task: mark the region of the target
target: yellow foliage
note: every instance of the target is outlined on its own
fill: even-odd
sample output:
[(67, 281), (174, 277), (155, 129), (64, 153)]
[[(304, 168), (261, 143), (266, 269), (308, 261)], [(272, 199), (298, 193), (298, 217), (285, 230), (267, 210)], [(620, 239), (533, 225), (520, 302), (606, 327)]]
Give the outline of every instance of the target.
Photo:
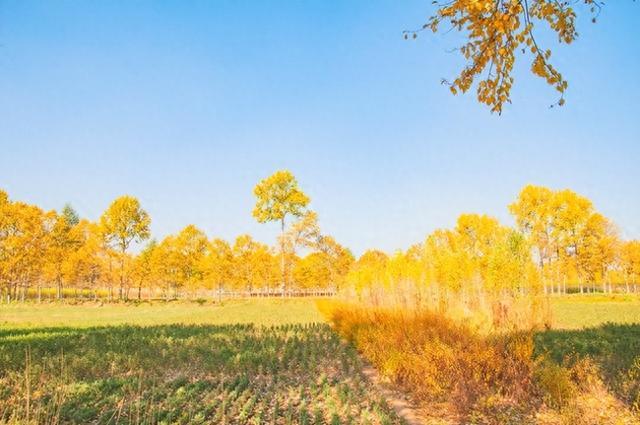
[[(533, 74), (542, 78), (560, 93), (559, 106), (564, 104), (564, 93), (568, 86), (562, 75), (550, 64), (551, 50), (542, 51), (539, 47), (534, 32), (535, 27), (544, 21), (556, 35), (561, 43), (571, 43), (578, 36), (575, 25), (576, 14), (571, 3), (548, 0), (532, 0), (528, 2), (514, 1), (472, 0), (455, 0), (445, 2), (435, 1), (437, 11), (422, 28), (436, 32), (444, 21), (451, 27), (465, 33), (466, 42), (458, 49), (467, 62), (458, 77), (450, 84), (450, 89), (453, 94), (468, 91), (476, 79), (480, 80), (477, 85), (477, 95), (478, 101), (490, 107), (492, 112), (501, 113), (505, 103), (511, 103), (511, 89), (514, 83), (513, 72), (517, 52), (528, 50), (533, 56), (531, 70)], [(582, 2), (593, 10), (600, 8), (600, 4), (594, 0), (586, 0)], [(418, 34), (413, 31), (413, 38)]]

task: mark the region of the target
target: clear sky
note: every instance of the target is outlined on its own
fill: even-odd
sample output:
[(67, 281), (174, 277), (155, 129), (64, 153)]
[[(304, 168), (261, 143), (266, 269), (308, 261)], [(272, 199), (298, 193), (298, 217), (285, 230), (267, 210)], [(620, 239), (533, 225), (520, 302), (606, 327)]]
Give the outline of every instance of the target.
[(630, 0), (608, 1), (596, 26), (584, 14), (579, 23), (580, 40), (568, 48), (555, 48), (553, 60), (570, 83), (566, 106), (560, 109), (547, 109), (556, 99), (554, 91), (528, 72), (529, 58), (519, 58), (512, 104), (499, 118), (474, 101), (474, 94), (454, 97), (439, 82), (442, 77), (452, 78), (463, 63), (450, 51), (459, 39), (454, 35), (424, 33), (415, 41), (402, 40), (401, 30), (419, 27), (433, 10), (430, 1), (360, 0), (251, 1), (247, 0), (184, 1), (54, 1), (0, 0), (0, 186), (13, 198), (57, 210), (69, 201), (82, 216), (95, 220), (118, 194), (136, 195), (152, 216), (152, 231), (158, 239), (192, 222), (212, 236), (230, 238), (249, 232), (264, 242), (273, 243), (278, 226), (256, 224), (251, 216), (254, 183), (280, 168), (291, 169), (311, 198), (324, 230), (359, 254), (368, 246), (392, 251), (420, 241), (436, 227), (451, 226), (461, 212), (483, 212), (511, 223), (506, 207), (526, 183), (572, 189), (591, 198), (598, 209), (614, 220), (625, 237), (640, 237), (640, 4)]

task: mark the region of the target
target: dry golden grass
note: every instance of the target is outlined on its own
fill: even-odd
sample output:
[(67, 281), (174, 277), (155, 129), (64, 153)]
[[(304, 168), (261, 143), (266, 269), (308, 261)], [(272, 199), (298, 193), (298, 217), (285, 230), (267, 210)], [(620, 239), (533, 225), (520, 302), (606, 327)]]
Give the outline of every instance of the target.
[[(418, 312), (387, 308), (367, 308), (350, 304), (324, 302), (320, 307), (335, 329), (345, 338), (352, 342), (373, 365), (396, 386), (409, 394), (428, 410), (437, 410), (436, 418), (446, 423), (503, 424), (615, 424), (638, 423), (638, 417), (631, 412), (633, 405), (622, 401), (603, 382), (598, 365), (586, 359), (560, 364), (542, 354), (534, 354), (534, 331), (521, 331), (507, 332), (482, 332), (466, 323), (453, 320), (442, 314), (426, 311)], [(632, 385), (633, 379), (626, 381)]]

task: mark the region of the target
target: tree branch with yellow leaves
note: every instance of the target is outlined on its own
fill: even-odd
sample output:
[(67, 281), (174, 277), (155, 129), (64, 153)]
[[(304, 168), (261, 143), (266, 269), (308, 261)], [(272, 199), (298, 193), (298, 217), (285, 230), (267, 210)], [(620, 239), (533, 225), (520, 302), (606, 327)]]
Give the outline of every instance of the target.
[[(438, 11), (418, 30), (404, 31), (404, 38), (416, 38), (419, 32), (429, 29), (436, 33), (444, 22), (452, 27), (447, 31), (456, 30), (466, 34), (466, 42), (456, 50), (460, 51), (467, 63), (453, 82), (442, 80), (454, 95), (460, 92), (465, 93), (477, 82), (476, 89), (478, 101), (488, 106), (492, 112), (501, 113), (505, 104), (511, 102), (511, 90), (514, 83), (513, 69), (517, 52), (519, 48), (524, 55), (528, 52), (532, 55), (531, 72), (542, 78), (558, 92), (560, 97), (551, 107), (556, 105), (561, 106), (565, 103), (564, 95), (569, 85), (561, 73), (550, 63), (551, 49), (542, 50), (534, 34), (534, 30), (544, 23), (557, 34), (559, 43), (571, 44), (577, 37), (575, 5), (581, 4), (589, 8), (594, 24), (600, 13), (603, 3), (597, 0), (577, 0), (571, 1), (545, 0), (453, 0), (445, 2), (433, 1)], [(488, 67), (488, 73), (483, 74)]]

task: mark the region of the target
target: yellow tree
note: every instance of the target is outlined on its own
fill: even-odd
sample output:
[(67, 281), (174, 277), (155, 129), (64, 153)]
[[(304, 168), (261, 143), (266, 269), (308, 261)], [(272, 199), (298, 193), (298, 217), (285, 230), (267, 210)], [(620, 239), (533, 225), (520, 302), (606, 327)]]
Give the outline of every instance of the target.
[[(557, 292), (566, 292), (566, 284), (568, 279), (578, 267), (583, 248), (580, 243), (580, 235), (594, 211), (592, 202), (570, 190), (554, 191), (548, 205), (548, 211), (551, 221), (551, 235), (556, 263), (553, 278), (557, 286)], [(582, 287), (582, 280), (577, 283)]]
[(77, 287), (89, 288), (93, 293), (94, 298), (97, 298), (97, 290), (103, 279), (107, 279), (108, 267), (108, 256), (102, 235), (101, 229), (99, 225), (85, 220), (80, 220), (78, 224), (74, 227), (74, 239), (77, 244), (77, 248), (71, 251), (65, 259), (62, 268), (64, 279)]
[(175, 276), (175, 283), (177, 287), (184, 287), (193, 292), (201, 287), (203, 282), (203, 272), (200, 267), (208, 249), (208, 241), (206, 235), (194, 225), (189, 225), (182, 229), (178, 234), (173, 241), (173, 256), (174, 264), (177, 268), (177, 272)]
[[(12, 221), (10, 213), (11, 213), (11, 204), (8, 195), (5, 191), (0, 190), (0, 285), (7, 293), (7, 299), (9, 299), (7, 272), (6, 266), (8, 261), (8, 239), (11, 232), (11, 225)], [(1, 298), (3, 294), (0, 294)]]
[(313, 252), (298, 260), (293, 271), (294, 280), (299, 288), (306, 290), (313, 289), (328, 289), (332, 283), (332, 271), (330, 268), (330, 261), (325, 253), (321, 252)]
[(351, 267), (355, 260), (350, 250), (337, 243), (333, 237), (324, 235), (319, 238), (317, 247), (318, 251), (324, 254), (323, 258), (327, 261), (327, 267), (330, 273), (330, 287), (335, 291), (339, 291), (344, 282)]
[(295, 263), (298, 259), (298, 249), (314, 250), (318, 248), (321, 237), (320, 231), (317, 220), (317, 214), (312, 211), (307, 211), (296, 221), (292, 223), (288, 231), (284, 234), (284, 238), (281, 242), (285, 256), (285, 263), (286, 277), (288, 277)]
[(460, 241), (457, 233), (453, 231), (444, 229), (439, 229), (428, 236), (424, 244), (424, 255), (423, 260), (425, 264), (427, 279), (430, 289), (431, 297), (433, 302), (441, 303), (446, 306), (450, 293), (456, 294), (461, 292), (467, 283), (471, 281), (474, 271), (469, 253), (460, 247)]
[(175, 294), (181, 281), (180, 270), (180, 260), (177, 246), (176, 235), (168, 235), (160, 242), (154, 252), (154, 259), (153, 263), (154, 267), (153, 275), (156, 283), (160, 285), (165, 298), (169, 299), (172, 288)]
[(509, 205), (509, 210), (514, 217), (518, 228), (524, 234), (535, 249), (535, 253), (543, 279), (544, 293), (548, 292), (547, 284), (545, 278), (545, 268), (550, 265), (553, 257), (553, 242), (551, 233), (553, 228), (553, 219), (550, 208), (551, 199), (554, 195), (553, 191), (545, 187), (540, 186), (528, 185), (522, 189), (516, 201)]
[(29, 286), (34, 282), (38, 282), (42, 277), (45, 255), (49, 239), (49, 231), (55, 212), (46, 213), (39, 208), (22, 202), (11, 202), (5, 192), (0, 192), (0, 276), (4, 287), (7, 300), (16, 299), (19, 295), (24, 300)]
[(249, 292), (253, 290), (254, 281), (253, 262), (254, 253), (257, 248), (257, 244), (250, 235), (245, 234), (237, 237), (232, 248), (234, 265), (233, 270), (233, 284), (236, 289), (245, 290)]
[(584, 275), (587, 282), (594, 284), (599, 280), (601, 283), (603, 292), (612, 292), (611, 282), (607, 280), (607, 272), (614, 266), (619, 246), (619, 241), (617, 231), (613, 224), (601, 214), (595, 213), (589, 216), (578, 237), (580, 241), (580, 245), (581, 249), (577, 256), (578, 265), (580, 272)]
[[(534, 33), (540, 24), (547, 24), (548, 28), (557, 35), (559, 42), (569, 44), (577, 38), (575, 3), (581, 3), (593, 13), (593, 22), (600, 9), (600, 2), (596, 0), (585, 0), (581, 2), (569, 2), (553, 0), (433, 0), (438, 10), (422, 27), (436, 32), (444, 22), (452, 28), (464, 33), (464, 42), (458, 50), (467, 63), (456, 79), (451, 82), (443, 81), (448, 84), (452, 93), (467, 92), (476, 80), (480, 80), (477, 86), (477, 95), (478, 101), (490, 107), (492, 112), (501, 113), (504, 104), (511, 102), (510, 92), (514, 81), (512, 74), (517, 52), (529, 53), (531, 57), (531, 73), (543, 79), (559, 93), (559, 99), (556, 104), (562, 106), (564, 102), (564, 94), (568, 86), (567, 82), (556, 68), (550, 63), (551, 51), (540, 46)], [(416, 38), (418, 31), (407, 31), (404, 36)]]
[(251, 263), (251, 270), (250, 279), (253, 286), (258, 285), (259, 284), (263, 291), (265, 289), (269, 292), (273, 284), (278, 282), (278, 270), (277, 260), (272, 251), (267, 245), (256, 242), (255, 241), (250, 259)]
[(235, 288), (245, 290), (250, 293), (259, 286), (262, 288), (269, 288), (273, 279), (273, 257), (267, 245), (254, 241), (252, 237), (248, 235), (240, 235), (236, 239), (232, 249), (233, 255), (233, 280)]
[(106, 211), (101, 215), (100, 221), (105, 239), (107, 242), (118, 249), (120, 254), (120, 280), (119, 297), (123, 299), (125, 284), (125, 273), (126, 253), (131, 243), (144, 241), (150, 237), (150, 218), (147, 212), (143, 210), (137, 198), (130, 196), (122, 196), (113, 201)]
[(621, 252), (620, 259), (625, 278), (625, 283), (627, 292), (630, 292), (630, 280), (633, 285), (634, 292), (638, 291), (637, 285), (640, 280), (640, 241), (636, 240), (631, 240), (623, 243), (621, 247)]
[(77, 246), (79, 242), (76, 227), (79, 223), (79, 219), (77, 214), (69, 204), (64, 206), (61, 214), (56, 215), (50, 233), (50, 240), (48, 245), (47, 254), (46, 275), (55, 284), (58, 299), (63, 298), (63, 273), (62, 269), (65, 261)]
[(202, 261), (201, 269), (204, 273), (204, 280), (208, 288), (216, 288), (219, 301), (221, 299), (224, 286), (232, 282), (234, 269), (233, 254), (232, 248), (225, 240), (217, 238), (212, 240), (208, 245), (207, 252)]
[(208, 273), (207, 266), (205, 259), (209, 252), (210, 246), (205, 234), (193, 225), (188, 225), (176, 235), (167, 235), (153, 250), (151, 264), (151, 279), (161, 286), (167, 300), (173, 291), (173, 297), (178, 297), (180, 289), (186, 289), (192, 292), (202, 287), (206, 287), (207, 283), (205, 279)]
[(520, 293), (522, 294), (535, 292), (536, 278), (530, 274), (535, 266), (532, 261), (530, 253), (530, 247), (524, 235), (511, 229), (504, 228), (505, 231), (501, 232), (500, 238), (496, 240), (492, 248), (487, 254), (487, 266), (485, 288), (496, 293), (505, 293), (509, 294)]
[(368, 250), (355, 262), (347, 277), (347, 281), (354, 290), (359, 300), (363, 300), (365, 297), (375, 304), (382, 302), (381, 293), (385, 280), (385, 276), (388, 257), (384, 252), (377, 250)]
[(488, 215), (468, 214), (463, 214), (458, 219), (455, 230), (459, 241), (459, 247), (467, 253), (474, 264), (475, 278), (486, 282), (486, 275), (488, 267), (488, 256), (500, 240), (501, 241), (508, 232), (508, 229), (500, 225), (497, 219)]
[(422, 303), (421, 286), (422, 263), (418, 254), (421, 249), (418, 247), (412, 247), (406, 252), (398, 251), (387, 260), (384, 290), (398, 302), (405, 307), (412, 305), (416, 307)]
[(132, 270), (132, 278), (137, 287), (137, 299), (140, 300), (142, 296), (142, 288), (146, 286), (148, 293), (148, 297), (151, 298), (152, 289), (151, 286), (153, 282), (154, 274), (156, 267), (154, 263), (157, 259), (156, 252), (158, 245), (156, 240), (152, 239), (136, 257), (134, 258)]
[(307, 206), (310, 201), (308, 196), (299, 188), (298, 183), (293, 174), (287, 170), (281, 170), (260, 181), (254, 188), (254, 194), (257, 199), (256, 204), (253, 210), (253, 215), (256, 220), (261, 223), (275, 221), (280, 223), (281, 232), (280, 237), (281, 271), (281, 289), (285, 294), (286, 286), (285, 253), (285, 227), (287, 217), (299, 217), (303, 215)]

